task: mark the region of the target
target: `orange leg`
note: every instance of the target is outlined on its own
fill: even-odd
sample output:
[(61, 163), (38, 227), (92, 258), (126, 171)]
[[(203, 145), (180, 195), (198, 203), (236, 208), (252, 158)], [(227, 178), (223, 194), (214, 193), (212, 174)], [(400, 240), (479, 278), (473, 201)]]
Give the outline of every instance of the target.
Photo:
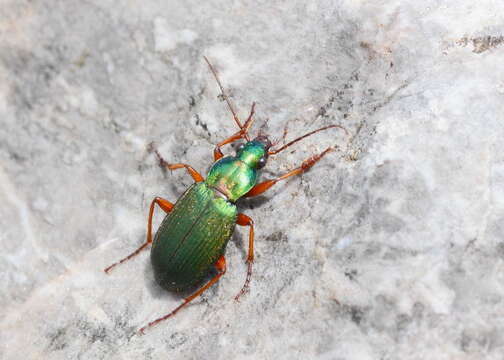
[(204, 177), (200, 174), (188, 164), (179, 163), (171, 164), (164, 160), (156, 148), (155, 149), (153, 144), (150, 145), (150, 150), (155, 152), (156, 155), (158, 159), (160, 166), (166, 167), (167, 169), (172, 170), (183, 168), (185, 168), (194, 180), (196, 182), (200, 182), (204, 181)]
[(154, 207), (156, 203), (162, 210), (164, 210), (167, 214), (171, 211), (174, 205), (170, 202), (166, 200), (159, 197), (156, 197), (151, 203), (150, 207), (148, 220), (147, 239), (145, 243), (132, 253), (126, 257), (103, 270), (107, 273), (113, 268), (117, 265), (122, 263), (130, 259), (138, 254), (149, 245), (152, 241), (152, 219), (154, 211)]
[(155, 325), (160, 322), (165, 320), (175, 315), (178, 311), (184, 307), (194, 299), (199, 296), (218, 281), (222, 275), (224, 275), (226, 271), (226, 261), (224, 256), (221, 256), (214, 265), (218, 271), (218, 272), (208, 283), (198, 290), (195, 293), (184, 299), (183, 303), (176, 308), (168, 314), (149, 323), (145, 326), (139, 329), (139, 333), (144, 334), (145, 329)]
[(244, 138), (248, 140), (247, 134), (249, 129), (253, 122), (253, 116), (255, 112), (255, 103), (252, 103), (251, 111), (247, 120), (241, 129), (230, 137), (217, 144), (214, 150), (214, 161), (216, 161), (223, 157), (223, 154), (220, 148), (225, 145), (236, 141), (240, 139)]
[(263, 193), (274, 185), (278, 182), (292, 176), (300, 174), (308, 170), (324, 156), (329, 152), (334, 150), (336, 148), (330, 147), (321, 153), (313, 156), (304, 161), (301, 166), (275, 179), (267, 180), (256, 185), (246, 194), (243, 196), (247, 197), (251, 197), (259, 195)]
[(252, 219), (245, 214), (239, 213), (237, 219), (236, 224), (243, 226), (250, 226), (249, 237), (249, 246), (247, 259), (246, 261), (248, 266), (246, 279), (244, 284), (242, 288), (239, 293), (235, 296), (235, 300), (238, 301), (240, 297), (248, 290), (251, 278), (252, 272), (252, 267), (254, 259), (254, 246), (253, 248), (254, 240), (254, 223)]
[(243, 136), (243, 135), (241, 130), (234, 134), (230, 137), (217, 144), (214, 150), (214, 161), (218, 160), (224, 156), (220, 148), (221, 147), (225, 145), (236, 141), (244, 137)]

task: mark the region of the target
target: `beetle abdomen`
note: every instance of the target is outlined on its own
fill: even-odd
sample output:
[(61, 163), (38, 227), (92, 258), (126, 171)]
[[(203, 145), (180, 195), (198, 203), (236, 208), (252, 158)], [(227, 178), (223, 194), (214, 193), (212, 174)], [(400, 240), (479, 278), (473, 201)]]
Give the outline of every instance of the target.
[(218, 195), (203, 182), (193, 184), (177, 202), (171, 212), (165, 217), (154, 238), (151, 253), (151, 259), (156, 280), (161, 286), (169, 290), (181, 291), (195, 285), (207, 274), (224, 251), (228, 241), (232, 234), (235, 226), (237, 214), (236, 206)]

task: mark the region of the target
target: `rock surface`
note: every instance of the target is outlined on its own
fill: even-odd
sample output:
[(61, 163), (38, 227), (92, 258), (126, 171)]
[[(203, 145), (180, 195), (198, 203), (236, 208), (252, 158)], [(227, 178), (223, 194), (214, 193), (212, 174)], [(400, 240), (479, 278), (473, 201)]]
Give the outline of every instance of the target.
[[(273, 1), (243, 2), (156, 0), (137, 2), (56, 0), (49, 2), (3, 0), (0, 15), (0, 359), (500, 359), (504, 358), (504, 156), (501, 151), (504, 135), (504, 3), (492, 1), (404, 1), (372, 2), (350, 1)], [(182, 297), (162, 291), (154, 282), (147, 251), (105, 276), (102, 269), (133, 251), (144, 241), (148, 206), (155, 195), (173, 201), (193, 182), (184, 171), (162, 172), (146, 147), (153, 140), (167, 160), (188, 163), (204, 174), (211, 166), (213, 146), (237, 130), (202, 57), (206, 54), (213, 62), (243, 119), (253, 101), (257, 102), (256, 127), (278, 138), (288, 123), (288, 139), (329, 124), (340, 123), (352, 132), (351, 141), (334, 129), (307, 139), (271, 159), (262, 177), (278, 176), (328, 146), (339, 145), (342, 151), (329, 154), (308, 173), (278, 185), (257, 199), (241, 202), (241, 207), (256, 223), (256, 260), (250, 292), (238, 303), (232, 300), (244, 281), (247, 229), (239, 228), (227, 250), (228, 272), (219, 283), (174, 318), (150, 329), (144, 337), (134, 334), (138, 328), (176, 307)]]

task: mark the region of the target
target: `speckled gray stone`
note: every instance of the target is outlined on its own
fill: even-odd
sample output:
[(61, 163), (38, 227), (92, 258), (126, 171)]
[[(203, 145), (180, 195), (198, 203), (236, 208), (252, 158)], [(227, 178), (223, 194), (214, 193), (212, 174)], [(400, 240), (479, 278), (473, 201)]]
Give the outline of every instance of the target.
[[(373, 2), (351, 1), (268, 1), (244, 2), (157, 0), (139, 2), (57, 0), (49, 2), (3, 0), (0, 9), (0, 359), (391, 359), (502, 359), (504, 355), (504, 156), (501, 151), (504, 135), (504, 4), (496, 1), (403, 1)], [(241, 202), (241, 207), (256, 223), (256, 260), (250, 292), (237, 303), (232, 299), (244, 282), (247, 229), (239, 228), (227, 250), (228, 272), (218, 284), (175, 317), (149, 330), (145, 336), (136, 336), (135, 330), (179, 305), (181, 296), (163, 291), (154, 282), (147, 251), (105, 276), (102, 269), (136, 249), (145, 239), (148, 205), (155, 195), (174, 201), (192, 181), (184, 171), (162, 172), (146, 145), (153, 141), (168, 161), (187, 162), (204, 174), (211, 166), (213, 146), (237, 130), (202, 56), (212, 59), (241, 116), (246, 117), (252, 102), (257, 101), (256, 127), (278, 138), (288, 123), (289, 139), (328, 124), (341, 123), (353, 133), (350, 141), (338, 130), (323, 132), (272, 158), (262, 176), (266, 179), (283, 173), (330, 145), (341, 146), (306, 174), (278, 185), (261, 197)]]

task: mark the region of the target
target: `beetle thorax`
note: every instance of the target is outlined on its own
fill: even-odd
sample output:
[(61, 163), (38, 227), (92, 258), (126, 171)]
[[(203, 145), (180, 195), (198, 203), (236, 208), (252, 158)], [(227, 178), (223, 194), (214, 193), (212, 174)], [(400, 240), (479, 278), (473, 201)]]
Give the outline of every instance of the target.
[(225, 196), (228, 200), (233, 202), (245, 194), (255, 185), (257, 178), (257, 171), (253, 168), (249, 166), (238, 158), (229, 156), (221, 159), (213, 165), (205, 181), (206, 181), (207, 185)]
[(253, 140), (241, 146), (235, 157), (230, 156), (221, 159), (213, 165), (207, 177), (206, 182), (208, 186), (213, 188), (225, 196), (229, 200), (233, 202), (247, 193), (257, 182), (258, 168), (264, 165), (267, 155), (267, 151), (265, 145), (261, 141)]

